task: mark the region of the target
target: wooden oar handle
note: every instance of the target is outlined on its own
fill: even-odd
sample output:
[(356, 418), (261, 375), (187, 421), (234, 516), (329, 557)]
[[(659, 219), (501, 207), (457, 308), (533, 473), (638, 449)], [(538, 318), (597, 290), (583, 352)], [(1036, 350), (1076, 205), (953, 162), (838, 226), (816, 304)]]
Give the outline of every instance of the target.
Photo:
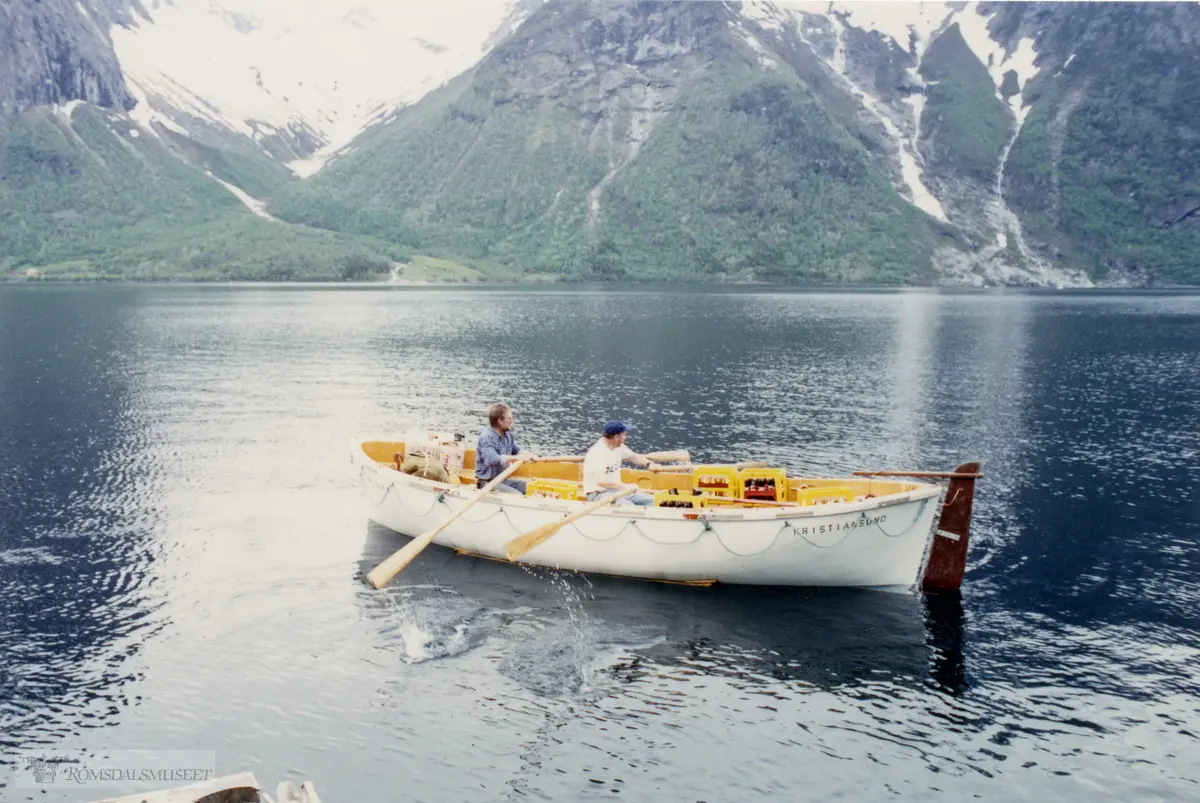
[(876, 477), (898, 477), (964, 479), (977, 479), (985, 476), (980, 472), (966, 473), (954, 472), (885, 471), (884, 471), (854, 471), (853, 476)]
[[(687, 461), (691, 459), (688, 450), (674, 450), (676, 451), (658, 452), (653, 452), (642, 455), (651, 460), (657, 462), (664, 462)], [(583, 462), (585, 459), (585, 455), (553, 455), (539, 458), (539, 462)]]
[[(658, 473), (685, 472), (701, 467), (701, 464), (688, 464), (668, 466), (662, 466), (656, 469), (648, 469), (653, 472)], [(709, 464), (704, 467), (732, 467), (738, 470), (746, 468), (755, 468), (766, 467), (768, 463), (760, 461), (749, 461), (733, 464)]]

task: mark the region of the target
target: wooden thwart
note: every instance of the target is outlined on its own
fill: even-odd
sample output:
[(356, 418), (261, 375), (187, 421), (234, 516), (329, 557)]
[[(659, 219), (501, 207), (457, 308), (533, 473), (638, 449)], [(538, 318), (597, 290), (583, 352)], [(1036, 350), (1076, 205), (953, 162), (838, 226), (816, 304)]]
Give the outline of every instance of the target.
[(707, 468), (714, 467), (731, 467), (740, 470), (748, 468), (759, 468), (768, 466), (767, 462), (757, 461), (748, 461), (732, 464), (695, 464), (689, 463), (669, 466), (665, 466), (652, 470), (655, 473), (688, 472), (701, 467)]

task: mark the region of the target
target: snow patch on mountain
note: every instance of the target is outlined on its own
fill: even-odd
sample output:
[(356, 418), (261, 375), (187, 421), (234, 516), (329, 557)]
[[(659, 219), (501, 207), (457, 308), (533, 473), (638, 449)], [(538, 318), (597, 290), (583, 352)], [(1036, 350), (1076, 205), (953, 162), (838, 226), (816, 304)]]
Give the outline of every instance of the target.
[[(111, 33), (120, 64), (138, 104), (132, 117), (150, 133), (155, 123), (182, 130), (183, 126), (170, 120), (179, 111), (260, 141), (277, 131), (300, 130), (314, 132), (322, 154), (334, 153), (381, 115), (414, 101), (480, 61), (492, 43), (492, 34), (512, 19), (514, 0), (481, 3), (470, 0), (355, 0), (313, 0), (283, 4), (275, 0), (178, 0), (158, 4), (131, 24), (113, 26)], [(295, 163), (301, 172), (313, 172), (323, 160), (310, 158)]]
[(251, 196), (242, 189), (219, 178), (213, 175), (211, 171), (205, 171), (205, 175), (221, 184), (224, 188), (236, 197), (255, 215), (264, 219), (275, 221), (279, 220), (266, 211), (264, 202)]
[(934, 35), (943, 28), (948, 18), (955, 13), (950, 3), (934, 2), (833, 2), (828, 5), (829, 11), (838, 13), (851, 26), (867, 31), (876, 31), (892, 39), (904, 50), (920, 55), (928, 45)]
[[(741, 8), (742, 14), (764, 28), (780, 31), (794, 30), (829, 70), (843, 80), (850, 93), (882, 126), (896, 148), (902, 182), (907, 190), (907, 197), (913, 205), (941, 221), (948, 220), (943, 206), (926, 184), (922, 162), (917, 146), (920, 118), (924, 104), (923, 96), (907, 104), (912, 116), (911, 133), (906, 133), (893, 118), (893, 113), (882, 100), (853, 76), (847, 64), (844, 35), (849, 27), (878, 31), (906, 52), (916, 48), (922, 54), (932, 32), (952, 11), (941, 4), (846, 4), (799, 2), (744, 2)], [(817, 29), (806, 29), (805, 17), (823, 17), (832, 27), (836, 38), (833, 53), (828, 55), (814, 45), (808, 36), (820, 34)], [(945, 13), (924, 12), (918, 6), (938, 6)], [(900, 15), (888, 6), (902, 6)]]
[(763, 45), (752, 32), (741, 25), (738, 25), (731, 21), (729, 25), (735, 32), (755, 53), (759, 60), (760, 66), (767, 68), (774, 68), (778, 67), (778, 63), (771, 56)]
[(1016, 50), (1010, 54), (1005, 46), (993, 39), (988, 29), (988, 23), (993, 15), (985, 16), (978, 10), (978, 3), (972, 2), (955, 18), (964, 39), (976, 56), (987, 69), (993, 81), (997, 98), (1005, 102), (1000, 91), (1005, 74), (1011, 69), (1016, 73), (1019, 85), (1022, 89), (1036, 74), (1038, 70), (1034, 63), (1037, 55), (1031, 39), (1022, 39)]

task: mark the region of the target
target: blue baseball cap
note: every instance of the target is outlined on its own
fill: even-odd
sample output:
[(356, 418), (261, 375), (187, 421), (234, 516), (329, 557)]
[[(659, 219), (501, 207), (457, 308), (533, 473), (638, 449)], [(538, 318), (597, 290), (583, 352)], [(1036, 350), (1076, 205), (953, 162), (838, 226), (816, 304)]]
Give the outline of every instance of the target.
[(618, 420), (610, 420), (605, 424), (603, 432), (605, 437), (611, 437), (627, 431), (628, 427), (625, 423)]

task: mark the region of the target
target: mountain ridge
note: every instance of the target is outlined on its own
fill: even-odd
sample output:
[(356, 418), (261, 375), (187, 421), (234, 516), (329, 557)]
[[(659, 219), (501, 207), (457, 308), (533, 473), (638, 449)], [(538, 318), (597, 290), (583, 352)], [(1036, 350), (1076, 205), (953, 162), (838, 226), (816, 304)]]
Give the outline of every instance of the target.
[[(573, 278), (1072, 286), (1200, 283), (1200, 176), (1190, 150), (1198, 138), (1200, 8), (1169, 6), (971, 3), (888, 4), (594, 2), (521, 0), (453, 33), (432, 22), (406, 28), (375, 0), (311, 20), (270, 15), (264, 0), (177, 1), (147, 9), (134, 2), (106, 0), (72, 10), (64, 0), (46, 0), (41, 23), (21, 22), (45, 44), (75, 43), (57, 69), (25, 58), (28, 74), (66, 74), (53, 92), (19, 95), (21, 80), (0, 81), (0, 99), (11, 97), (9, 117), (0, 125), (0, 220), (22, 220), (24, 235), (0, 240), (5, 271), (99, 259), (114, 276), (130, 244), (121, 227), (142, 225), (184, 242), (213, 235), (208, 210), (222, 192), (221, 214), (256, 218), (234, 226), (284, 250), (300, 230), (349, 250), (325, 263), (322, 275), (388, 275), (415, 253), (453, 259), (493, 276)], [(354, 79), (359, 94), (317, 103), (320, 86), (295, 99), (279, 89), (302, 79), (289, 54), (267, 52), (263, 32), (293, 30), (292, 48), (320, 25), (368, 45), (370, 29), (404, 30), (421, 66), (405, 75)], [(140, 209), (133, 200), (97, 191), (74, 194), (102, 206), (57, 205), (61, 186), (95, 179), (71, 170), (108, 147), (107, 136), (140, 156), (127, 167), (140, 178), (115, 184), (178, 209), (148, 209), (114, 229), (104, 204)], [(231, 64), (285, 65), (209, 85), (169, 38), (198, 20), (257, 44)], [(30, 148), (13, 133), (45, 125), (36, 108), (56, 109), (62, 147)], [(168, 156), (197, 174), (161, 196)], [(102, 111), (85, 136), (73, 136), (78, 101)], [(185, 248), (161, 256), (158, 271), (191, 271)], [(330, 133), (342, 123), (366, 127), (348, 144)], [(249, 244), (227, 258), (261, 264)], [(108, 243), (90, 257), (82, 242)], [(303, 74), (320, 74), (320, 57)], [(11, 44), (0, 59), (20, 57)]]

